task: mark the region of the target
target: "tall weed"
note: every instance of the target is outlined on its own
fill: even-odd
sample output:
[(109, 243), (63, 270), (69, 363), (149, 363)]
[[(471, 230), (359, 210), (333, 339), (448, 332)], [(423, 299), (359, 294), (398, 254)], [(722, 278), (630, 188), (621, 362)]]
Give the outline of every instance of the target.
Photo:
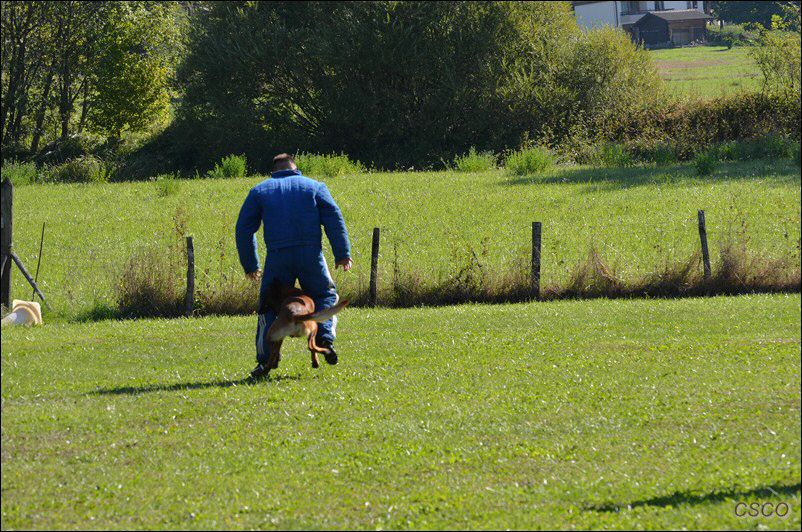
[(624, 145), (619, 143), (605, 143), (599, 147), (596, 158), (597, 164), (604, 167), (613, 168), (618, 168), (631, 166), (635, 163), (632, 155)]
[(11, 183), (16, 186), (28, 184), (32, 184), (45, 182), (47, 178), (46, 174), (38, 169), (34, 162), (19, 162), (15, 160), (4, 160), (2, 166), (0, 173), (1, 177), (10, 179)]
[(527, 175), (542, 174), (551, 168), (555, 162), (552, 153), (544, 147), (537, 146), (530, 148), (524, 148), (513, 152), (508, 155), (505, 160), (505, 169), (513, 175), (522, 176)]
[(697, 176), (708, 176), (712, 175), (718, 166), (718, 161), (714, 152), (707, 151), (707, 152), (698, 153), (693, 160), (693, 167)]
[(360, 173), (365, 171), (365, 167), (358, 161), (352, 161), (346, 154), (317, 154), (301, 153), (294, 156), (297, 167), (303, 174), (313, 177), (339, 177), (350, 174)]
[(247, 162), (244, 155), (229, 155), (229, 156), (222, 158), (220, 162), (215, 164), (214, 168), (208, 171), (206, 175), (209, 178), (217, 179), (234, 178), (241, 178), (246, 176), (247, 170)]
[(460, 172), (479, 172), (491, 170), (496, 168), (496, 158), (494, 154), (488, 151), (484, 152), (477, 152), (475, 148), (471, 147), (468, 153), (455, 157), (453, 163), (454, 169)]
[(160, 174), (153, 179), (156, 187), (158, 197), (167, 197), (175, 195), (180, 191), (181, 183), (175, 173)]
[(185, 211), (180, 207), (173, 216), (174, 225), (172, 239), (167, 247), (151, 246), (134, 253), (124, 264), (117, 288), (117, 302), (119, 316), (127, 318), (160, 317), (177, 317), (183, 315), (185, 309), (184, 304), (186, 293), (186, 264), (187, 258), (184, 238), (188, 231), (188, 219)]

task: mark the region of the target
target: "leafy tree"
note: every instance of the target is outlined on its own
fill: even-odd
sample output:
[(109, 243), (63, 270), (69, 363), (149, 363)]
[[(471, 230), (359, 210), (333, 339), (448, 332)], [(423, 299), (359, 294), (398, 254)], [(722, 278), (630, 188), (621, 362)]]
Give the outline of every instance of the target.
[(75, 132), (81, 133), (90, 122), (94, 131), (118, 137), (124, 131), (136, 131), (160, 120), (164, 115), (175, 64), (182, 49), (184, 10), (188, 10), (188, 3), (143, 1), (127, 2), (65, 0), (57, 2), (3, 1), (0, 22), (2, 26), (2, 58), (0, 71), (2, 84), (2, 103), (0, 107), (0, 140), (4, 156), (26, 155), (22, 143), (30, 140), (29, 154), (36, 154), (44, 137), (57, 138), (61, 144), (70, 144)]
[(712, 13), (715, 18), (724, 22), (740, 24), (751, 23), (757, 23), (769, 30), (772, 26), (772, 16), (775, 15), (783, 16), (786, 12), (784, 7), (788, 4), (794, 4), (799, 7), (800, 2), (766, 1), (714, 1), (712, 4)]
[(96, 65), (91, 72), (93, 92), (88, 101), (91, 108), (89, 119), (93, 129), (108, 136), (114, 141), (119, 140), (124, 130), (140, 131), (155, 123), (164, 123), (167, 117), (170, 96), (169, 91), (173, 62), (176, 56), (175, 50), (180, 47), (181, 33), (176, 22), (180, 15), (180, 8), (172, 3), (125, 2), (111, 6), (104, 30), (98, 40), (98, 56)]
[[(594, 129), (621, 108), (639, 104), (659, 83), (644, 54), (622, 35), (600, 38), (581, 34), (567, 2), (508, 3), (504, 2), (268, 2), (217, 2), (200, 4), (192, 22), (187, 57), (178, 75), (185, 91), (174, 130), (182, 160), (205, 164), (225, 154), (245, 152), (257, 169), (267, 169), (270, 151), (342, 152), (383, 167), (431, 165), (474, 147), (479, 150), (514, 148), (527, 138), (559, 140), (580, 123)], [(611, 65), (605, 66), (593, 56), (597, 46)]]
[(2, 32), (2, 97), (0, 101), (0, 141), (3, 145), (17, 143), (23, 132), (23, 120), (30, 107), (31, 94), (41, 71), (49, 67), (43, 56), (43, 48), (49, 34), (46, 22), (53, 9), (48, 3), (33, 2), (3, 2), (2, 4), (2, 17), (0, 21)]
[(772, 22), (772, 31), (766, 30), (761, 31), (757, 46), (749, 52), (760, 69), (763, 77), (763, 89), (770, 92), (781, 93), (799, 99), (802, 86), (802, 54), (799, 17), (800, 12), (799, 7), (789, 3), (784, 11), (784, 16), (774, 15)]
[[(70, 124), (76, 101), (81, 95), (88, 105), (88, 94), (90, 89), (88, 72), (92, 69), (95, 48), (105, 17), (109, 12), (110, 2), (87, 2), (76, 0), (66, 0), (59, 2), (55, 2), (53, 14), (47, 19), (54, 25), (55, 40), (51, 49), (44, 52), (52, 56), (57, 80), (58, 113), (60, 118), (60, 138), (65, 141), (70, 133)], [(82, 126), (86, 116), (85, 104), (81, 122)]]

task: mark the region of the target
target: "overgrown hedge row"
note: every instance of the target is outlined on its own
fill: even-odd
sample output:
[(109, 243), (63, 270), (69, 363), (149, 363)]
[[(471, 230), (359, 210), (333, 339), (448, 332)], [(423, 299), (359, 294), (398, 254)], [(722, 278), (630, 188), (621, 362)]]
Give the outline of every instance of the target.
[[(557, 156), (555, 162), (617, 167), (641, 163), (667, 164), (692, 159), (700, 153), (710, 154), (717, 160), (750, 159), (766, 157), (799, 158), (801, 108), (799, 99), (793, 95), (770, 93), (743, 93), (705, 101), (669, 102), (630, 115), (628, 120), (620, 119), (617, 126), (590, 136), (586, 130), (575, 130), (572, 135), (535, 150), (514, 150), (492, 149), (479, 152), (472, 146), (465, 155), (455, 154), (439, 164), (464, 171), (479, 171), (491, 169), (500, 162), (515, 174), (538, 173), (552, 164), (548, 151)], [(103, 152), (89, 147), (80, 148), (80, 139), (71, 138), (68, 145), (70, 156), (59, 164), (3, 163), (3, 175), (9, 175), (15, 183), (72, 182), (99, 182), (124, 179), (154, 179), (154, 173), (137, 174), (138, 167), (129, 159), (102, 160)], [(299, 154), (298, 163), (302, 170), (312, 177), (332, 177), (365, 170), (365, 166), (344, 154), (334, 155)], [(222, 158), (208, 172), (200, 173), (196, 170), (184, 173), (184, 177), (243, 177), (246, 172), (246, 157), (231, 155)], [(253, 165), (248, 161), (248, 170), (254, 171)]]
[(800, 101), (796, 95), (758, 92), (724, 96), (708, 101), (673, 102), (635, 114), (625, 126), (613, 132), (611, 140), (628, 144), (636, 151), (651, 150), (658, 146), (670, 146), (680, 160), (690, 159), (696, 153), (728, 141), (744, 141), (772, 136), (788, 138), (800, 141)]

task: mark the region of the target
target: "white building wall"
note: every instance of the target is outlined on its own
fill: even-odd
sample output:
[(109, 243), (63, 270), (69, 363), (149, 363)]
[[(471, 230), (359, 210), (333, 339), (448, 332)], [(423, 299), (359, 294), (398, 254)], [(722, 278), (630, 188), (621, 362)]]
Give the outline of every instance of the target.
[[(643, 13), (628, 15), (623, 14), (627, 9), (626, 3), (621, 1), (604, 1), (574, 6), (575, 15), (579, 26), (586, 29), (604, 26), (617, 26), (633, 24), (643, 17)], [(663, 10), (684, 10), (689, 9), (689, 1), (664, 1)], [(655, 10), (656, 6), (654, 1), (640, 2), (639, 10)], [(697, 1), (697, 8), (700, 12), (704, 12), (705, 1)]]
[(616, 9), (620, 3), (612, 1), (605, 1), (603, 2), (596, 2), (589, 4), (579, 5), (575, 6), (575, 13), (578, 25), (583, 28), (591, 28), (605, 26), (617, 26), (617, 22)]
[[(689, 7), (689, 2), (685, 1), (664, 1), (664, 9), (669, 10), (683, 10), (692, 9), (692, 7)], [(704, 11), (704, 1), (698, 1), (696, 9), (702, 12)]]

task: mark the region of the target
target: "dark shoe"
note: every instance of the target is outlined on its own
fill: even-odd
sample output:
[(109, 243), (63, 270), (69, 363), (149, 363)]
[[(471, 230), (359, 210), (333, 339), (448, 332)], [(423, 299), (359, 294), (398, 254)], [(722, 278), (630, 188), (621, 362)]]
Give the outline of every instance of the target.
[(253, 379), (259, 379), (265, 377), (269, 374), (270, 368), (260, 362), (251, 372), (249, 376)]
[(331, 342), (324, 340), (317, 342), (318, 346), (328, 350), (324, 354), (325, 359), (328, 364), (332, 365), (336, 365), (338, 362), (338, 356)]

